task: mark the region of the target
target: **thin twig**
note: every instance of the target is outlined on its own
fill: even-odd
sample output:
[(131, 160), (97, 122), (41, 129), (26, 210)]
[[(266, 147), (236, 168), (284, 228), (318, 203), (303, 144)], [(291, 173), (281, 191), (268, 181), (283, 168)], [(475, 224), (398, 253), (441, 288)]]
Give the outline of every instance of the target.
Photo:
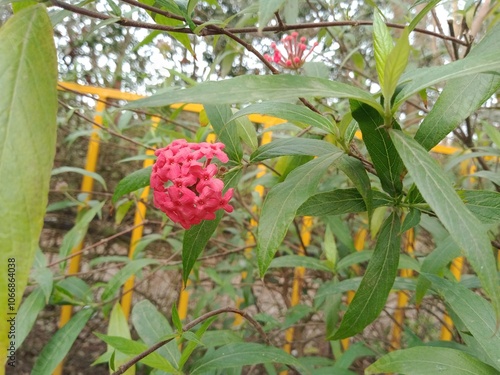
[[(195, 319), (184, 326), (182, 331), (185, 332), (190, 330), (200, 323), (214, 316), (225, 313), (231, 312), (240, 315), (250, 323), (259, 333), (263, 338), (267, 345), (270, 345), (269, 339), (258, 322), (247, 313), (245, 311), (231, 307), (226, 307), (211, 311)], [(141, 360), (161, 347), (173, 340), (175, 338), (169, 338), (171, 339), (164, 340), (154, 345), (119, 367), (117, 371), (111, 375), (120, 375)]]

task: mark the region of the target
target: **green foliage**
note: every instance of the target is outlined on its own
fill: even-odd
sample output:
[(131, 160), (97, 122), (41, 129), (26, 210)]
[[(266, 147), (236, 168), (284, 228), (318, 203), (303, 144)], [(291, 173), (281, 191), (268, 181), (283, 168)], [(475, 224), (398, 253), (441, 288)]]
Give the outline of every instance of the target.
[[(49, 180), (55, 152), (57, 99), (56, 86), (57, 74), (56, 57), (51, 24), (44, 6), (40, 5), (20, 10), (0, 28), (0, 86), (3, 92), (0, 98), (0, 188), (0, 237), (2, 244), (0, 255), (0, 264), (3, 270), (0, 280), (0, 316), (6, 317), (7, 313), (17, 311), (28, 280), (29, 271), (33, 262), (43, 224), (43, 219), (48, 199)], [(6, 319), (0, 319), (0, 362), (3, 366), (10, 340), (8, 339), (9, 325)], [(8, 304), (9, 292), (13, 300)], [(36, 82), (36, 91), (32, 83)]]

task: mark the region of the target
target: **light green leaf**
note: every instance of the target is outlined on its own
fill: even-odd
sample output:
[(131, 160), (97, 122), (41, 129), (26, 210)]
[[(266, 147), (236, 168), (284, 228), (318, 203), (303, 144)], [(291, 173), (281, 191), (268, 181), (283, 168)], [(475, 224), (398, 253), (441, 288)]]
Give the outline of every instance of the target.
[[(332, 191), (319, 193), (312, 196), (300, 206), (296, 215), (313, 216), (319, 216), (338, 215), (348, 213), (366, 212), (366, 206), (362, 196), (357, 189), (352, 188), (350, 189), (336, 189)], [(374, 190), (373, 193), (373, 208), (384, 206), (389, 206), (393, 204), (393, 200), (385, 194)]]
[(469, 175), (475, 177), (479, 177), (487, 179), (497, 185), (500, 185), (500, 174), (497, 172), (483, 170)]
[(328, 272), (332, 271), (324, 262), (316, 258), (306, 256), (294, 255), (285, 255), (273, 259), (269, 267), (270, 268), (276, 268), (291, 267), (289, 268), (301, 267)]
[(124, 107), (127, 108), (154, 107), (166, 106), (175, 103), (199, 103), (217, 105), (239, 103), (246, 103), (259, 100), (294, 99), (300, 96), (309, 97), (331, 97), (355, 99), (368, 104), (383, 114), (383, 109), (373, 96), (364, 90), (340, 82), (324, 79), (282, 74), (284, 75), (245, 75), (222, 81), (208, 81), (187, 89), (171, 90), (166, 93), (160, 93), (147, 98), (131, 102)]
[(393, 373), (402, 373), (410, 375), (441, 375), (445, 373), (456, 375), (472, 375), (476, 374), (487, 375), (499, 374), (495, 369), (483, 363), (471, 355), (459, 350), (448, 348), (421, 346), (400, 350), (385, 355), (367, 368), (364, 374)]
[[(499, 70), (498, 67), (489, 74), (484, 72), (465, 76), (460, 75), (456, 78), (448, 82), (446, 86), (431, 110), (420, 125), (418, 130), (415, 136), (415, 140), (428, 150), (438, 144), (442, 139), (459, 125), (463, 120), (469, 116), (497, 91), (500, 86), (500, 75), (492, 73)], [(461, 61), (476, 57), (476, 63), (480, 63), (484, 56), (493, 51), (500, 51), (500, 24), (497, 24), (483, 39), (477, 46), (473, 48), (467, 57)], [(458, 73), (463, 72), (457, 66)], [(409, 84), (418, 83), (418, 77), (417, 80)], [(500, 60), (500, 55), (495, 58)], [(466, 92), (468, 95), (461, 95)], [(450, 73), (454, 73), (451, 69)]]
[(16, 315), (16, 331), (15, 344), (16, 350), (20, 347), (31, 330), (39, 313), (45, 306), (45, 298), (44, 293), (41, 288), (35, 288), (22, 303)]
[(336, 159), (344, 154), (340, 151), (332, 154), (321, 156), (293, 170), (287, 177), (285, 181), (275, 186), (269, 191), (263, 204), (257, 235), (257, 242), (258, 244), (257, 253), (260, 275), (263, 276), (272, 260), (276, 251), (286, 235), (289, 225), (293, 220), (300, 205), (305, 201), (314, 193), (318, 183), (326, 170)]
[(256, 129), (255, 124), (251, 122), (248, 118), (238, 118), (234, 120), (236, 124), (238, 130), (238, 134), (243, 143), (250, 147), (251, 151), (255, 151), (258, 147), (258, 138)]
[(385, 221), (381, 228), (373, 254), (361, 283), (349, 307), (342, 320), (339, 328), (331, 339), (336, 340), (352, 336), (360, 332), (378, 316), (385, 305), (387, 298), (396, 278), (400, 252), (400, 245), (401, 241), (400, 232), (400, 219), (396, 213), (392, 213)]
[(51, 375), (54, 370), (70, 350), (74, 342), (94, 312), (94, 310), (90, 308), (83, 308), (69, 320), (69, 322), (61, 328), (52, 336), (47, 344), (46, 344), (37, 358), (31, 373), (38, 375)]
[(102, 301), (106, 301), (114, 297), (115, 294), (118, 290), (126, 281), (130, 276), (134, 275), (143, 268), (149, 265), (154, 264), (158, 264), (158, 261), (154, 259), (137, 259), (129, 262), (121, 269), (116, 273), (106, 285), (101, 296)]
[(150, 178), (152, 171), (152, 166), (150, 166), (133, 172), (121, 180), (116, 187), (112, 198), (112, 202), (116, 203), (118, 199), (124, 195), (137, 190), (144, 187), (149, 186), (150, 182)]
[[(130, 356), (135, 356), (147, 350), (148, 346), (142, 343), (127, 339), (122, 337), (103, 335), (104, 334), (95, 333), (95, 335), (112, 347), (120, 352)], [(157, 352), (153, 352), (140, 360), (140, 362), (155, 369), (159, 369), (171, 374), (182, 375), (179, 371), (172, 367), (172, 365)]]
[[(21, 10), (4, 23), (0, 30), (0, 120), (0, 213), (0, 264), (4, 273), (0, 280), (0, 316), (6, 317), (9, 312), (16, 311), (21, 301), (28, 279), (29, 272), (33, 262), (43, 224), (43, 220), (47, 203), (50, 176), (55, 152), (56, 136), (57, 94), (57, 63), (52, 28), (45, 6), (37, 5)], [(8, 334), (9, 324), (4, 317), (0, 322), (0, 363), (3, 365), (9, 343)], [(15, 288), (16, 300), (12, 305), (8, 305), (8, 265), (15, 264)]]
[(340, 149), (334, 146), (330, 143), (322, 140), (306, 138), (287, 138), (283, 139), (277, 140), (261, 146), (255, 151), (254, 151), (250, 157), (250, 162), (257, 162), (280, 156), (299, 156), (303, 155), (318, 156), (327, 155), (333, 153), (340, 152)]
[(473, 343), (468, 345), (476, 353), (480, 354), (480, 359), (488, 363), (500, 371), (500, 365), (498, 353), (500, 352), (500, 332), (498, 328), (495, 312), (490, 303), (482, 297), (460, 284), (449, 281), (434, 275), (426, 274), (422, 275), (431, 281), (434, 289), (443, 297), (450, 310), (450, 315), (456, 323), (463, 339), (467, 344), (470, 337), (474, 338)]
[(456, 78), (485, 73), (494, 72), (500, 70), (500, 49), (493, 49), (485, 52), (479, 55), (470, 55), (460, 60), (452, 62), (446, 65), (427, 68), (419, 68), (404, 74), (400, 79), (400, 83), (406, 83), (402, 90), (396, 96), (393, 107), (393, 112), (407, 99), (420, 91), (437, 83), (450, 80)]
[(210, 326), (216, 318), (215, 316), (204, 321), (199, 329), (195, 333), (189, 332), (184, 332), (183, 337), (186, 338), (186, 335), (192, 339), (186, 346), (183, 351), (181, 357), (179, 366), (182, 369), (189, 358), (198, 345), (204, 345), (201, 339)]
[(259, 29), (258, 27), (259, 33), (264, 28), (273, 17), (275, 12), (278, 11), (285, 1), (286, 0), (259, 0), (259, 6), (258, 17)]
[(384, 87), (385, 78), (385, 74), (387, 59), (390, 53), (394, 47), (393, 41), (388, 28), (385, 24), (381, 16), (377, 10), (375, 10), (374, 15), (373, 32), (374, 52), (375, 56), (376, 68), (378, 74), (380, 86)]
[(54, 276), (51, 270), (45, 266), (42, 266), (34, 270), (32, 275), (34, 279), (38, 284), (41, 290), (44, 292), (46, 303), (48, 303), (52, 292), (53, 284), (53, 280)]
[[(492, 142), (499, 148), (500, 148), (500, 132), (497, 128), (492, 125), (488, 123), (484, 123), (483, 126), (484, 130), (488, 135)], [(496, 78), (500, 79), (498, 76), (494, 78)]]
[[(142, 340), (149, 346), (151, 346), (162, 340), (162, 338), (174, 333), (168, 321), (149, 300), (143, 300), (133, 306), (131, 319), (135, 329)], [(180, 358), (179, 348), (175, 340), (172, 341), (155, 351), (173, 365), (172, 366), (177, 369)]]
[(468, 209), (482, 222), (488, 224), (492, 224), (500, 221), (500, 193), (498, 192), (481, 190), (459, 190), (457, 193), (463, 201)]
[(228, 154), (229, 159), (237, 162), (241, 162), (243, 153), (239, 136), (236, 121), (230, 121), (232, 115), (232, 111), (230, 105), (204, 105), (205, 112), (212, 126), (220, 141), (225, 145), (224, 152)]
[(500, 292), (495, 259), (491, 250), (491, 245), (486, 230), (465, 206), (452, 187), (450, 182), (437, 163), (415, 140), (405, 135), (401, 131), (391, 130), (390, 135), (404, 163), (420, 192), (452, 237), (463, 250), (480, 279), (485, 290), (491, 298), (496, 312), (500, 317)]
[[(438, 274), (455, 258), (461, 255), (460, 247), (450, 237), (448, 237), (442, 241), (438, 245), (432, 252), (425, 257), (421, 267), (421, 272), (429, 274)], [(417, 283), (415, 300), (417, 304), (420, 304), (428, 289), (431, 285), (431, 282), (426, 278), (420, 276)]]
[[(110, 336), (115, 336), (122, 337), (126, 339), (131, 339), (128, 323), (123, 311), (119, 302), (117, 302), (113, 307), (112, 311), (111, 311), (107, 334)], [(118, 367), (127, 362), (128, 357), (120, 352), (114, 352), (113, 359), (110, 363), (110, 368), (115, 369), (120, 368)], [(125, 375), (135, 375), (135, 366), (133, 366), (125, 372)], [(110, 353), (114, 351), (109, 344), (107, 349)]]
[(72, 172), (77, 173), (88, 176), (99, 182), (104, 188), (106, 191), (107, 189), (106, 184), (103, 178), (97, 173), (88, 171), (82, 168), (65, 166), (53, 169), (51, 173), (52, 176), (63, 173)]
[[(384, 121), (383, 117), (371, 107), (357, 101), (351, 100), (351, 109), (353, 117), (358, 123), (362, 133), (364, 141), (381, 182), (382, 188), (392, 196), (397, 196), (401, 193), (402, 189), (401, 173), (403, 172), (404, 166), (394, 146), (386, 129), (383, 127)], [(398, 124), (394, 122), (394, 128), (399, 128)]]
[(207, 354), (202, 358), (193, 364), (190, 374), (194, 375), (206, 373), (211, 370), (217, 370), (248, 365), (267, 363), (281, 363), (291, 365), (300, 371), (301, 374), (308, 373), (294, 357), (277, 348), (255, 343), (233, 343), (221, 347)]
[(262, 103), (252, 104), (238, 111), (233, 117), (233, 119), (239, 117), (255, 113), (272, 116), (286, 120), (293, 123), (296, 122), (316, 127), (329, 133), (333, 133), (334, 131), (333, 125), (331, 121), (319, 114), (306, 107), (289, 103), (277, 102), (264, 102)]
[(405, 28), (402, 33), (396, 44), (387, 57), (384, 72), (384, 82), (382, 86), (382, 92), (385, 99), (389, 104), (396, 89), (399, 80), (407, 65), (410, 51), (409, 36), (409, 32), (408, 28)]
[[(78, 304), (82, 304), (86, 305), (92, 302), (92, 292), (88, 284), (84, 281), (79, 278), (71, 276), (60, 281), (55, 285), (54, 290), (58, 293), (54, 293), (53, 298), (55, 302), (58, 302), (58, 298), (62, 298), (64, 302), (69, 301), (67, 302)], [(58, 296), (59, 293), (63, 296)]]

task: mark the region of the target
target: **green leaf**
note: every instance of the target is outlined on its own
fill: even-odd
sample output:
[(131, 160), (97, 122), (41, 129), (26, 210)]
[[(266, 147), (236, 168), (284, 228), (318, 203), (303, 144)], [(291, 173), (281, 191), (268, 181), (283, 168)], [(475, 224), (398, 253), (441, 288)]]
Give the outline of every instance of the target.
[(275, 12), (279, 10), (285, 1), (286, 0), (259, 0), (259, 6), (258, 17), (259, 29), (259, 34), (265, 26), (267, 26), (268, 22), (273, 18)]
[[(364, 141), (384, 190), (392, 196), (398, 196), (402, 191), (402, 186), (401, 176), (404, 166), (393, 144), (387, 131), (384, 127), (384, 119), (378, 112), (369, 106), (357, 101), (351, 100), (351, 109), (353, 117), (358, 123), (362, 133)], [(393, 127), (399, 128), (396, 122)]]
[(338, 330), (331, 339), (336, 340), (352, 336), (360, 332), (378, 316), (384, 307), (388, 296), (396, 278), (400, 252), (400, 245), (401, 241), (400, 232), (400, 222), (397, 213), (392, 213), (385, 221), (381, 228), (373, 254), (361, 283), (349, 307), (342, 320)]
[(315, 192), (317, 185), (327, 168), (338, 158), (343, 154), (340, 151), (332, 154), (321, 156), (293, 170), (287, 177), (285, 181), (275, 186), (269, 191), (263, 204), (257, 235), (257, 253), (260, 275), (263, 276), (270, 264), (274, 255), (285, 236), (289, 226), (295, 217), (297, 209)]
[(400, 80), (401, 83), (406, 83), (402, 90), (396, 96), (393, 107), (393, 112), (405, 101), (410, 97), (420, 91), (437, 83), (457, 78), (475, 75), (481, 73), (488, 73), (500, 70), (500, 49), (491, 49), (479, 55), (469, 55), (463, 59), (441, 66), (426, 68), (421, 68), (405, 73)]
[(365, 203), (369, 221), (370, 222), (374, 207), (373, 196), (370, 179), (362, 162), (348, 155), (344, 155), (338, 159), (335, 164), (351, 181), (363, 198)]
[[(460, 247), (450, 237), (446, 237), (429, 255), (425, 257), (421, 267), (421, 272), (429, 274), (439, 274), (455, 258), (461, 255)], [(426, 278), (420, 276), (417, 283), (415, 300), (418, 305), (421, 302), (431, 284), (431, 282)]]
[[(59, 255), (61, 259), (68, 256), (72, 248), (73, 248), (82, 241), (86, 234), (90, 223), (94, 218), (96, 214), (100, 212), (106, 201), (103, 201), (88, 210), (79, 216), (75, 225), (64, 237), (59, 251)], [(61, 269), (65, 268), (65, 262), (61, 262)]]
[(64, 166), (62, 167), (56, 168), (52, 170), (51, 175), (53, 176), (58, 174), (65, 173), (69, 172), (78, 173), (82, 175), (88, 176), (99, 182), (104, 188), (106, 191), (107, 189), (106, 184), (103, 178), (97, 173), (88, 171), (82, 168), (74, 167)]
[(401, 233), (403, 233), (419, 224), (421, 216), (421, 211), (417, 209), (411, 207), (408, 213), (405, 218), (401, 228)]
[[(119, 302), (116, 302), (111, 312), (110, 317), (107, 334), (110, 336), (115, 336), (122, 337), (126, 339), (131, 339), (128, 323), (123, 311)], [(108, 345), (107, 349), (112, 355), (112, 359), (109, 361), (110, 369), (116, 369), (120, 366), (127, 362), (128, 358), (127, 356), (120, 352), (111, 353), (115, 351)], [(135, 375), (135, 366), (133, 366), (124, 373), (126, 375)]]
[(258, 162), (280, 156), (289, 156), (293, 155), (298, 156), (302, 155), (319, 156), (327, 155), (333, 153), (339, 152), (341, 151), (330, 143), (322, 140), (306, 138), (287, 138), (283, 139), (277, 140), (261, 146), (255, 151), (254, 151), (250, 157), (250, 162)]
[[(483, 72), (456, 78), (448, 82), (446, 86), (431, 110), (420, 125), (414, 139), (421, 144), (425, 149), (429, 150), (436, 145), (458, 126), (498, 90), (500, 86), (500, 75), (494, 73), (486, 74)], [(465, 60), (476, 57), (480, 59), (491, 51), (500, 51), (500, 24), (497, 24), (483, 39), (477, 46), (473, 48)], [(498, 71), (499, 67), (491, 71)], [(464, 96), (462, 93), (468, 93)]]
[[(28, 279), (29, 272), (33, 262), (43, 224), (43, 219), (47, 205), (50, 175), (54, 159), (56, 139), (57, 93), (57, 63), (52, 28), (46, 9), (43, 5), (37, 5), (21, 10), (4, 23), (0, 30), (0, 85), (2, 93), (0, 97), (0, 206), (0, 239), (1, 243), (0, 264), (4, 273), (0, 280), (0, 316), (4, 317), (0, 322), (0, 363), (4, 363), (7, 348), (9, 344), (8, 334), (10, 326), (5, 318), (9, 312), (16, 311), (21, 301)], [(15, 264), (15, 289), (16, 299), (13, 305), (8, 304), (9, 283), (8, 266)]]
[(210, 326), (216, 318), (215, 316), (204, 321), (199, 329), (197, 330), (195, 334), (191, 332), (184, 332), (183, 337), (187, 339), (186, 335), (191, 338), (190, 342), (187, 344), (182, 353), (180, 361), (180, 368), (183, 368), (185, 364), (190, 357), (192, 353), (198, 345), (204, 345), (201, 339)]
[(231, 107), (228, 105), (204, 105), (205, 112), (213, 128), (219, 139), (219, 141), (225, 144), (224, 152), (226, 152), (230, 160), (233, 160), (240, 163), (242, 158), (243, 153), (236, 123), (235, 121), (230, 121), (232, 114)]
[[(198, 258), (215, 231), (224, 214), (224, 210), (218, 210), (214, 220), (206, 220), (197, 225), (194, 226), (185, 232), (183, 240), (182, 257), (183, 279), (185, 285), (192, 269)], [(232, 174), (227, 173), (224, 177), (225, 188), (228, 189), (237, 185), (242, 174), (241, 169)]]
[(399, 80), (407, 65), (410, 51), (409, 36), (409, 29), (405, 28), (402, 33), (396, 44), (387, 57), (384, 72), (384, 82), (382, 86), (382, 92), (386, 101), (390, 103), (392, 97), (396, 89)]
[(428, 12), (432, 10), (441, 0), (436, 0), (428, 1), (424, 0), (426, 1), (418, 1), (413, 4), (412, 8), (415, 9), (415, 7), (421, 3), (426, 2), (427, 2), (427, 5), (421, 10), (419, 12), (413, 19), (409, 25), (408, 28), (410, 32), (414, 30), (417, 26), (420, 21), (426, 16)]
[[(174, 333), (168, 321), (162, 313), (148, 300), (143, 300), (133, 306), (131, 319), (135, 329), (142, 340), (149, 346), (151, 346), (160, 341), (165, 337)], [(179, 366), (180, 354), (176, 340), (172, 340), (172, 341), (161, 347), (156, 352), (168, 361), (176, 370)]]
[[(443, 297), (450, 310), (450, 314), (460, 331), (463, 339), (474, 352), (480, 355), (480, 359), (488, 363), (500, 371), (500, 365), (498, 353), (500, 352), (500, 333), (494, 311), (490, 303), (480, 296), (459, 283), (455, 283), (430, 274), (423, 274), (423, 276), (431, 281), (434, 289), (437, 293)], [(469, 342), (471, 336), (474, 340)]]
[[(64, 302), (69, 298), (69, 302), (83, 304), (88, 304), (92, 302), (92, 292), (88, 284), (84, 281), (76, 277), (72, 276), (64, 279), (58, 282), (55, 286), (55, 291), (63, 295)], [(53, 296), (55, 300), (57, 296)]]
[(31, 330), (39, 313), (45, 306), (45, 298), (44, 293), (41, 288), (35, 288), (22, 303), (16, 315), (16, 331), (15, 344), (16, 350), (20, 347)]
[(234, 120), (236, 124), (238, 130), (238, 134), (243, 143), (250, 147), (251, 151), (255, 151), (258, 147), (258, 138), (256, 129), (255, 124), (251, 122), (248, 118), (238, 118)]
[(245, 103), (261, 100), (275, 100), (279, 98), (283, 100), (294, 99), (300, 96), (309, 97), (325, 97), (350, 98), (369, 104), (382, 113), (382, 108), (372, 95), (364, 90), (342, 83), (325, 79), (288, 75), (245, 75), (226, 80), (205, 82), (188, 89), (171, 90), (166, 93), (160, 93), (147, 98), (128, 103), (124, 108), (157, 107), (165, 106), (176, 103), (198, 103), (218, 105), (224, 104)]
[[(112, 347), (120, 352), (130, 356), (135, 356), (145, 352), (148, 348), (148, 346), (142, 343), (127, 339), (122, 337), (103, 335), (104, 334), (95, 333), (95, 335)], [(179, 371), (172, 367), (172, 365), (157, 352), (154, 352), (138, 361), (156, 369), (162, 370), (168, 373), (180, 375)]]
[(296, 122), (316, 127), (329, 133), (333, 133), (334, 131), (333, 125), (331, 121), (319, 114), (306, 107), (289, 103), (277, 102), (264, 102), (262, 103), (252, 104), (238, 111), (233, 117), (233, 119), (239, 117), (255, 113), (259, 114), (272, 116), (286, 120), (293, 123)]
[(52, 336), (47, 344), (46, 344), (37, 358), (31, 373), (39, 375), (50, 375), (70, 350), (73, 344), (88, 321), (95, 311), (90, 308), (84, 308), (76, 314), (61, 328)]
[(208, 353), (202, 358), (193, 364), (190, 374), (194, 375), (206, 373), (211, 370), (217, 370), (243, 366), (267, 363), (281, 363), (291, 365), (300, 370), (300, 373), (306, 373), (301, 364), (292, 356), (277, 348), (255, 343), (233, 343), (221, 347), (212, 352)]
[(463, 250), (472, 266), (478, 275), (486, 292), (490, 296), (496, 312), (500, 317), (500, 291), (496, 266), (496, 261), (493, 255), (489, 238), (485, 229), (482, 225), (465, 206), (452, 187), (450, 182), (437, 163), (415, 140), (405, 135), (401, 131), (391, 130), (390, 135), (404, 163), (420, 192), (452, 237)]
[[(484, 123), (483, 126), (484, 131), (485, 131), (495, 146), (496, 145), (499, 149), (500, 147), (500, 132), (497, 128), (492, 125), (488, 123)], [(500, 77), (494, 77), (500, 79)]]
[(178, 333), (182, 333), (183, 331), (182, 323), (179, 316), (177, 308), (175, 304), (173, 304), (172, 307), (171, 314), (172, 318), (172, 322), (176, 329)]
[(495, 184), (498, 185), (500, 185), (500, 175), (496, 172), (483, 170), (478, 172), (477, 172), (470, 175), (471, 176), (484, 178), (489, 180)]
[(374, 52), (376, 65), (376, 69), (378, 74), (380, 86), (384, 87), (385, 78), (385, 74), (387, 59), (390, 53), (394, 47), (393, 41), (388, 28), (385, 24), (381, 16), (376, 9), (374, 13), (373, 32)]
[(324, 262), (316, 258), (306, 256), (294, 255), (285, 255), (273, 259), (269, 267), (270, 268), (276, 268), (291, 267), (289, 268), (301, 267), (328, 272), (332, 271)]
[[(309, 216), (319, 216), (338, 215), (348, 213), (355, 213), (367, 211), (365, 202), (357, 189), (352, 188), (348, 189), (336, 189), (332, 191), (319, 193), (312, 196), (300, 206), (297, 212), (297, 215)], [(389, 206), (393, 204), (393, 199), (383, 193), (373, 190), (373, 208), (384, 206)]]
[(488, 224), (492, 224), (500, 221), (500, 193), (498, 192), (481, 190), (459, 190), (457, 193), (463, 201), (468, 209), (482, 222)]
[(149, 186), (150, 182), (150, 178), (152, 171), (152, 166), (150, 166), (139, 170), (135, 171), (124, 178), (119, 182), (115, 189), (112, 199), (113, 203), (116, 203), (118, 199), (124, 195), (137, 190), (144, 187)]
[(469, 375), (473, 374), (490, 375), (499, 374), (495, 369), (483, 363), (471, 355), (459, 350), (448, 348), (444, 348), (423, 346), (419, 346), (403, 350), (399, 350), (385, 355), (367, 368), (364, 374), (393, 373), (402, 373), (412, 375), (440, 375), (444, 373), (458, 375)]
[(154, 259), (137, 259), (129, 262), (121, 269), (116, 273), (106, 285), (101, 296), (102, 301), (106, 301), (114, 297), (118, 290), (126, 281), (130, 276), (134, 275), (143, 268), (149, 265), (154, 264), (160, 263)]

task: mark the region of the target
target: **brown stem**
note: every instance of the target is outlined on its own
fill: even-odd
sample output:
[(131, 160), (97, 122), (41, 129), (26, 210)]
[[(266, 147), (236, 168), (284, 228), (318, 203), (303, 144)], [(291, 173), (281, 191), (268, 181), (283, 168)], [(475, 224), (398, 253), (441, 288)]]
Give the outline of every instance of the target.
[[(247, 313), (245, 311), (231, 307), (225, 307), (207, 313), (185, 325), (182, 330), (184, 332), (188, 331), (200, 323), (214, 316), (221, 314), (230, 312), (241, 315), (245, 319), (256, 329), (263, 338), (266, 344), (270, 345), (269, 339), (258, 322)], [(120, 375), (141, 360), (161, 347), (173, 340), (175, 338), (171, 338), (159, 342), (133, 358), (119, 367), (117, 371), (111, 375)]]

